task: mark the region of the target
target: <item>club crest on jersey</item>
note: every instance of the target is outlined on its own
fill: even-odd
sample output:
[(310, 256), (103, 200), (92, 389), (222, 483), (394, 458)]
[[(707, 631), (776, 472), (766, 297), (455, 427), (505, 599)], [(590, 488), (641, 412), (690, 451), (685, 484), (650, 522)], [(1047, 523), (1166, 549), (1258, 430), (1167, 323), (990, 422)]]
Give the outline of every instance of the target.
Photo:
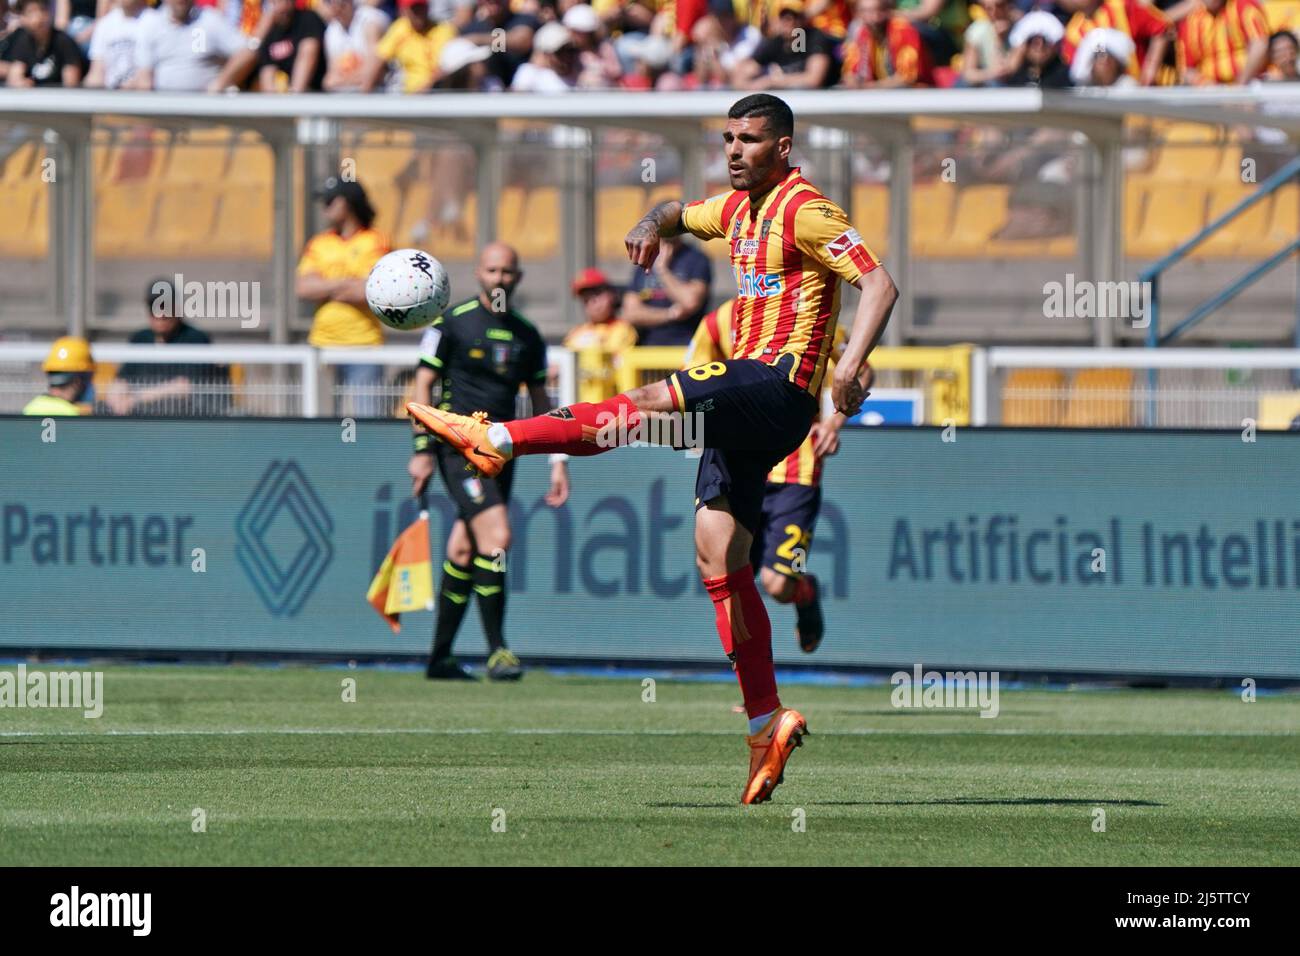
[(755, 273), (747, 271), (738, 271), (737, 278), (738, 292), (741, 297), (767, 297), (780, 295), (783, 287), (782, 276), (778, 273)]
[(762, 223), (760, 237), (762, 239), (766, 239), (769, 234), (773, 220), (771, 219), (765, 219)]
[(843, 255), (856, 246), (862, 245), (863, 241), (859, 233), (854, 228), (850, 228), (826, 244), (825, 250), (829, 258), (836, 259)]

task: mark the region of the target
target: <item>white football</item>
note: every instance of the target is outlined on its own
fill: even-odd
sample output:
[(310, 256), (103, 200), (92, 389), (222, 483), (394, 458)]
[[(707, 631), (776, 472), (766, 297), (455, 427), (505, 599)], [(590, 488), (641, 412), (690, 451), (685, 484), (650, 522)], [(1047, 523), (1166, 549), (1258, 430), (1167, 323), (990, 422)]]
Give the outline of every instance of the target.
[(406, 331), (427, 326), (447, 308), (450, 295), (449, 277), (445, 268), (436, 258), (421, 250), (409, 248), (389, 252), (377, 262), (368, 276), (365, 289), (368, 305), (377, 318), (390, 328)]

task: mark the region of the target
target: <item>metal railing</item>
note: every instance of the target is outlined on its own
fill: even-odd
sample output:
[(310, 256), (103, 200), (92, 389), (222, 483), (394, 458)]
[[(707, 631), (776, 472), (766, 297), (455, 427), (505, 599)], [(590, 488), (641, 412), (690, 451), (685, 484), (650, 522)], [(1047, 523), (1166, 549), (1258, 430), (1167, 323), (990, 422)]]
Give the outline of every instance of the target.
[[(419, 357), (415, 346), (321, 349), (306, 345), (162, 345), (94, 344), (95, 363), (109, 373), (96, 375), (95, 404), (97, 413), (114, 414), (128, 404), (114, 397), (124, 385), (129, 397), (143, 398), (144, 414), (205, 417), (213, 414), (317, 418), (339, 414), (367, 417), (356, 413), (358, 408), (379, 408), (378, 417), (400, 416), (403, 400), (408, 397), (410, 373)], [(0, 342), (0, 413), (18, 413), (27, 400), (46, 389), (40, 365), (49, 352), (50, 344)], [(109, 364), (225, 368), (225, 375), (184, 373), (189, 384), (161, 399), (144, 393), (165, 383), (162, 378), (125, 382), (115, 376)], [(577, 399), (577, 368), (575, 355), (565, 348), (548, 348), (548, 363), (553, 373), (548, 385), (553, 402), (567, 405)], [(372, 365), (384, 368), (380, 385), (352, 386), (335, 379), (331, 371), (345, 365)]]

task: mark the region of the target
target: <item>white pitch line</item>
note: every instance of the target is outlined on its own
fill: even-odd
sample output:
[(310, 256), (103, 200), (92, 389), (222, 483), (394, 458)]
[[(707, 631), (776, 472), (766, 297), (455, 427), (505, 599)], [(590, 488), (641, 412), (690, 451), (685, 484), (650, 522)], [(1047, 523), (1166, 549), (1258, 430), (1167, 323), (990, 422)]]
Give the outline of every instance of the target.
[[(324, 728), (284, 728), (276, 729), (152, 730), (64, 731), (0, 731), (0, 738), (117, 737), (228, 736), (333, 736), (410, 735), (450, 736), (467, 735), (513, 735), (524, 736), (547, 735), (634, 737), (655, 736), (736, 736), (732, 731), (574, 729), (561, 728), (513, 729), (457, 728), (440, 730), (416, 728), (333, 729)], [(1299, 735), (1293, 731), (1266, 730), (1252, 731), (1208, 731), (1056, 730), (1044, 731), (1015, 729), (961, 730), (924, 729), (902, 730), (860, 728), (816, 733), (813, 737), (878, 736), (927, 736), (1120, 737), (1147, 736), (1172, 737), (1293, 737)]]

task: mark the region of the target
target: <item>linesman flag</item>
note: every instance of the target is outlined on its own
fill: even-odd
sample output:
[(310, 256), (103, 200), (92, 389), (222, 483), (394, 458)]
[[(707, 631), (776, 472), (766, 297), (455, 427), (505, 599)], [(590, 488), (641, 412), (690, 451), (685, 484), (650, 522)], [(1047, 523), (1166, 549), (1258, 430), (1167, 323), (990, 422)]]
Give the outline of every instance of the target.
[(404, 612), (433, 610), (433, 588), (428, 517), (427, 511), (421, 511), (419, 518), (399, 535), (380, 567), (367, 592), (367, 600), (388, 623), (394, 633), (400, 632), (399, 613)]

